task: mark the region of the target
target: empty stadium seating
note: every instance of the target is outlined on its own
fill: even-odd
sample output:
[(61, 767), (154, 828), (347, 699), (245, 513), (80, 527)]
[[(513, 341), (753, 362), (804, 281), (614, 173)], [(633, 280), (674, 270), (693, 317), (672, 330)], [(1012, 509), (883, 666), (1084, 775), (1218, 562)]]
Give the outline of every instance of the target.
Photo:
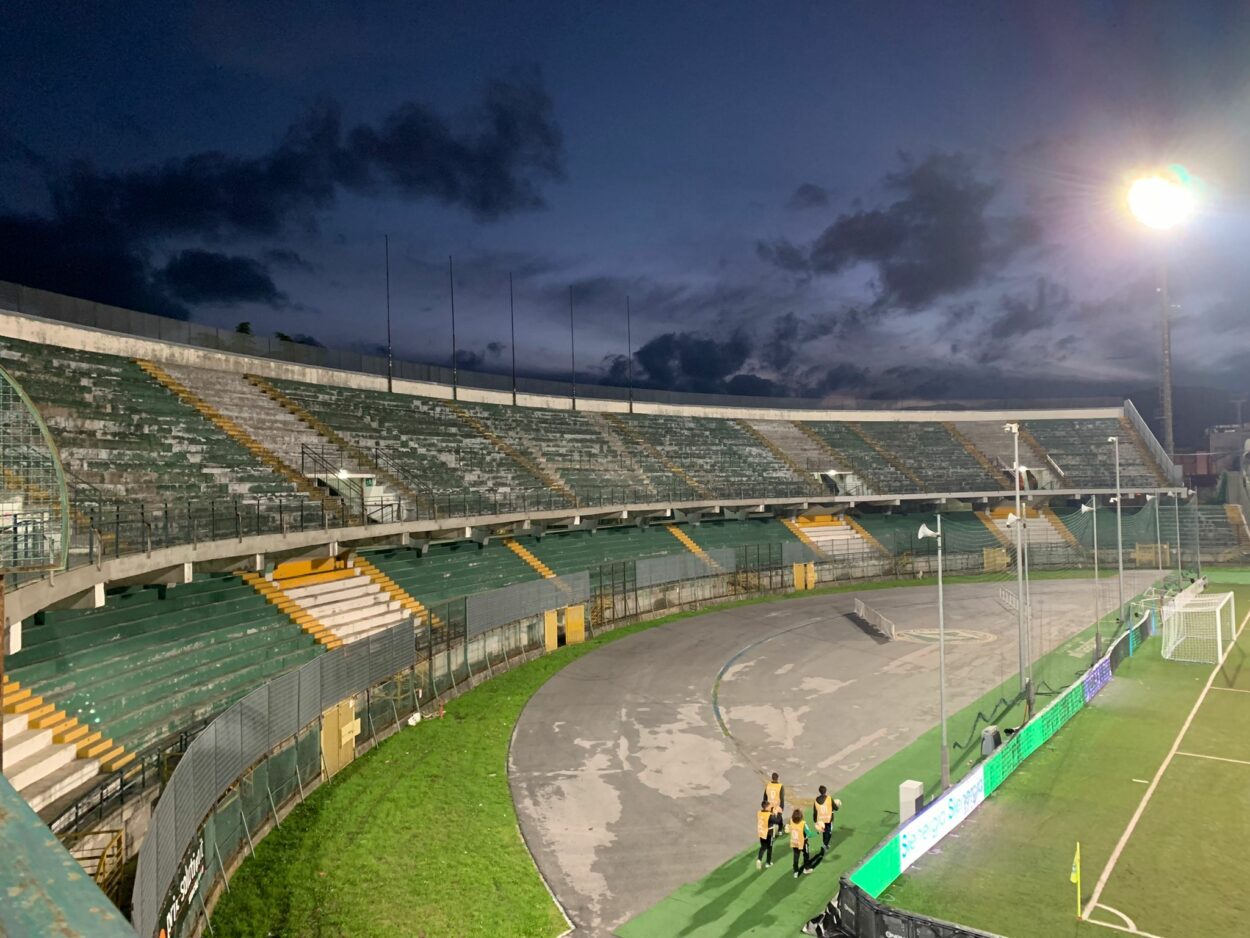
[(661, 525), (638, 526), (625, 525), (601, 528), (593, 532), (577, 532), (549, 534), (541, 538), (528, 538), (520, 539), (529, 550), (558, 575), (593, 569), (601, 565), (650, 557), (684, 553), (687, 549)]
[(308, 660), (320, 651), (313, 639), (237, 577), (212, 575), (175, 587), (130, 587), (112, 593), (103, 608), (86, 611), (65, 610), (41, 612), (24, 629), (22, 651), (9, 657), (6, 667), (12, 678), (40, 694), (102, 736), (133, 753), (218, 710), (273, 675)]
[(876, 494), (903, 494), (916, 493), (923, 490), (920, 482), (901, 467), (896, 458), (891, 458), (874, 447), (862, 433), (858, 432), (855, 425), (838, 422), (815, 421), (805, 424), (809, 431), (819, 438), (845, 466), (868, 486), (869, 491)]
[(17, 377), (40, 410), (57, 441), (63, 461), (75, 476), (106, 494), (157, 503), (169, 500), (246, 495), (296, 495), (296, 488), (155, 381), (129, 359), (2, 338), (0, 342), (0, 362)]
[(402, 548), (368, 551), (364, 555), (409, 595), (428, 607), (458, 597), (538, 578), (539, 574), (498, 540), (493, 539), (484, 546), (471, 540), (430, 545), (424, 553), (416, 548)]
[[(1062, 472), (1068, 488), (1115, 488), (1115, 448), (1107, 439), (1114, 436), (1120, 439), (1119, 452), (1121, 487), (1127, 491), (1137, 488), (1152, 488), (1159, 485), (1160, 479), (1141, 450), (1135, 432), (1114, 418), (1064, 419), (1028, 420), (1024, 425)], [(1024, 463), (1027, 457), (1022, 454), (1021, 459)]]
[(942, 423), (913, 421), (875, 421), (859, 423), (860, 433), (895, 455), (896, 460), (922, 483), (925, 490), (937, 492), (975, 492), (1000, 490), (1003, 486), (1001, 476), (992, 474), (966, 450), (964, 446)]

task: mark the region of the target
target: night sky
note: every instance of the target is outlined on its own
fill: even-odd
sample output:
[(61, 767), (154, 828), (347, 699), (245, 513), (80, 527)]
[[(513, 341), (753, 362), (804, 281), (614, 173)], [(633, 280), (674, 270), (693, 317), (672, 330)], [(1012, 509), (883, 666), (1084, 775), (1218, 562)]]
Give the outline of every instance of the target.
[[(0, 63), (0, 278), (207, 324), (310, 336), (327, 345), (374, 349), (385, 339), (383, 234), (389, 234), (396, 354), (438, 364), (450, 361), (447, 256), (455, 255), (457, 319), (462, 367), (508, 370), (508, 273), (514, 274), (520, 368), (529, 373), (567, 376), (571, 285), (580, 382), (625, 378), (625, 297), (632, 303), (635, 376), (644, 384), (698, 391), (944, 398), (1120, 393), (1151, 386), (1158, 359), (1157, 272), (1165, 261), (1176, 310), (1174, 337), (1179, 383), (1243, 391), (1250, 336), (1250, 7), (1243, 3), (447, 3), (6, 3)], [(1135, 172), (1182, 163), (1203, 183), (1201, 210), (1180, 232), (1148, 233), (1126, 215), (1122, 189)]]

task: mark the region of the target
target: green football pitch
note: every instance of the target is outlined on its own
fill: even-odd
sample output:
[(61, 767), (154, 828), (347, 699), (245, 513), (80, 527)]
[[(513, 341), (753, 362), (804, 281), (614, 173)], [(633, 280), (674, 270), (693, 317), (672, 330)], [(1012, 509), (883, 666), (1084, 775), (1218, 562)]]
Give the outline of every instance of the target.
[[(1155, 637), (1120, 667), (1110, 685), (1026, 763), (967, 820), (880, 898), (890, 905), (1016, 938), (1134, 934), (1155, 938), (1244, 934), (1250, 914), (1245, 871), (1250, 868), (1250, 646), (1250, 635), (1239, 630), (1250, 616), (1250, 589), (1245, 577), (1213, 572), (1211, 590), (1236, 594), (1238, 639), (1219, 667), (1164, 661)], [(1081, 909), (1070, 874), (1077, 841), (1082, 855)]]

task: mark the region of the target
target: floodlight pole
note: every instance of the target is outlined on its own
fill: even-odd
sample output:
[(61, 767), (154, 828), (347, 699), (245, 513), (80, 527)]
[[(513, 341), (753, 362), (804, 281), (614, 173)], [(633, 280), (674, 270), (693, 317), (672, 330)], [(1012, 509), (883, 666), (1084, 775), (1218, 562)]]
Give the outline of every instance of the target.
[(1197, 489), (1191, 491), (1193, 499), (1192, 503), (1195, 521), (1194, 525), (1195, 529), (1195, 558), (1197, 577), (1201, 578), (1202, 574), (1200, 546), (1200, 515)]
[[(1017, 607), (1019, 657), (1019, 673), (1020, 693), (1028, 697), (1027, 656), (1026, 640), (1024, 572), (1022, 564), (1023, 555), (1021, 526), (1017, 524), (1016, 537), (1017, 590), (1018, 594)], [(1009, 423), (1004, 425), (1004, 431), (1013, 434), (1014, 460), (1013, 464), (1015, 509), (1017, 520), (1022, 516), (1019, 465), (1019, 423)]]
[(942, 790), (950, 788), (950, 775), (946, 696), (943, 568), (943, 542), (941, 512), (936, 512), (937, 528), (935, 533), (922, 524), (918, 538), (935, 537), (937, 545), (937, 567), (939, 638), (939, 701), (941, 732), (941, 750), (940, 761)]
[(1168, 282), (1166, 261), (1160, 261), (1158, 290), (1161, 302), (1161, 322), (1162, 338), (1161, 361), (1161, 387), (1160, 385), (1165, 450), (1170, 459), (1174, 454), (1173, 399), (1172, 386), (1172, 361), (1170, 335), (1170, 316)]
[(1124, 582), (1122, 528), (1122, 498), (1120, 461), (1119, 452), (1119, 439), (1115, 436), (1110, 436), (1107, 441), (1113, 444), (1115, 457), (1116, 510), (1117, 528), (1117, 536), (1118, 594), (1119, 604), (1117, 610), (1117, 623), (1123, 623), (1124, 597)]
[(1182, 589), (1183, 577), (1181, 541), (1181, 531), (1179, 513), (1179, 491), (1173, 491), (1174, 503), (1174, 514), (1176, 530), (1177, 552), (1177, 572), (1178, 576), (1177, 589)]
[(387, 388), (389, 394), (393, 391), (393, 356), (389, 269), (389, 235), (384, 235), (385, 273), (386, 305), (387, 339)]
[(515, 318), (513, 284), (513, 275), (509, 271), (509, 294), (511, 335), (512, 393), (512, 403), (515, 407), (517, 403), (516, 345), (515, 336)]

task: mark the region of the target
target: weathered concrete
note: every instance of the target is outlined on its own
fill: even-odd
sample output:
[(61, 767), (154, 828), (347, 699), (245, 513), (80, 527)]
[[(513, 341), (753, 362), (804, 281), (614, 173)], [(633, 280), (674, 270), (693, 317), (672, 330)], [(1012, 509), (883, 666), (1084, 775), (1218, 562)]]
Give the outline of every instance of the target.
[[(510, 780), (523, 832), (544, 876), (582, 934), (607, 934), (681, 885), (699, 878), (751, 844), (753, 817), (766, 772), (780, 771), (790, 801), (812, 798), (819, 783), (840, 787), (913, 741), (938, 722), (935, 644), (876, 640), (849, 620), (855, 593), (734, 609), (673, 623), (617, 642), (567, 666), (533, 697), (518, 723), (510, 760)], [(948, 644), (948, 692), (951, 713), (1016, 673), (1016, 617), (997, 602), (999, 584), (961, 584), (947, 588), (947, 626), (985, 633)], [(1035, 646), (1040, 655), (1093, 620), (1092, 580), (1034, 582)], [(864, 598), (904, 630), (937, 628), (935, 591), (930, 587), (865, 592)], [(1107, 610), (1115, 594), (1115, 581), (1103, 581), (1102, 610)], [(712, 700), (719, 676), (719, 708), (729, 736), (719, 727)], [(1150, 582), (1150, 574), (1134, 575), (1134, 591)], [(690, 849), (674, 849), (678, 831)]]

